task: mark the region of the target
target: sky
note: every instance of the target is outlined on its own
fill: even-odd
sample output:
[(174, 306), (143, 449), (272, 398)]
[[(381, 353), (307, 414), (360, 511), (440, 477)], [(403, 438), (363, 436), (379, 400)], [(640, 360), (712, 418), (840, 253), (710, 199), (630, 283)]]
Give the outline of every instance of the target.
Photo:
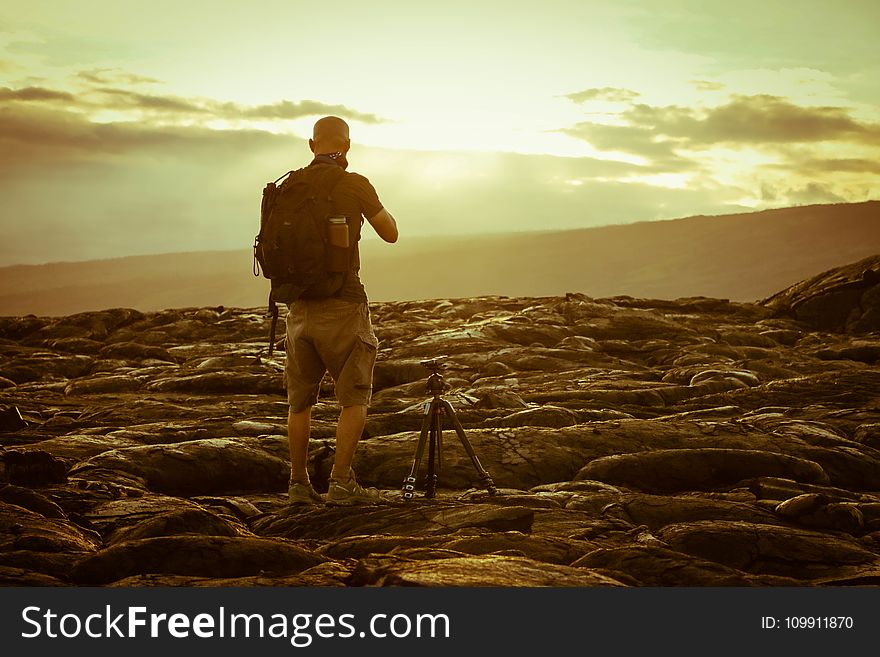
[(350, 169), (368, 177), (400, 227), (401, 237), (566, 229), (817, 203), (854, 202), (880, 198), (880, 2), (860, 1), (691, 0), (492, 2), (417, 3), (398, 0), (307, 2), (37, 0), (26, 3), (0, 0), (0, 208), (5, 238), (0, 244), (0, 265), (70, 261), (167, 252), (249, 248), (258, 229), (260, 194), (264, 183), (311, 160), (307, 142), (314, 120), (333, 113), (351, 125)]

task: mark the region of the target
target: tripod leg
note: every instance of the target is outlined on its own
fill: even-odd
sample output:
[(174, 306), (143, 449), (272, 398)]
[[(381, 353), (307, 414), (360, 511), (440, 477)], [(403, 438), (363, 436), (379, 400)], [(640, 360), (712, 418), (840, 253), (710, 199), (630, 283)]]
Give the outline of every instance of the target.
[(432, 400), (431, 415), (432, 419), (431, 423), (430, 438), (428, 461), (428, 472), (426, 482), (426, 498), (434, 498), (439, 479), (438, 474), (440, 468), (440, 464), (442, 437), (442, 418), (443, 408), (437, 400)]
[(405, 500), (410, 500), (413, 498), (419, 466), (422, 458), (432, 419), (433, 409), (433, 402), (425, 404), (425, 413), (422, 424), (421, 431), (414, 458), (410, 473), (404, 480), (402, 491), (403, 496)]
[(436, 447), (437, 441), (436, 414), (431, 426), (428, 453), (428, 468), (426, 480), (426, 490), (425, 494), (426, 498), (434, 498), (435, 494), (437, 481), (436, 468)]
[(484, 469), (479, 460), (468, 439), (451, 403), (444, 399), (440, 399), (444, 408), (451, 419), (452, 424), (464, 448), (471, 460), (477, 472), (481, 482), (491, 496), (497, 492), (493, 481), (489, 473)]
[(438, 476), (442, 470), (443, 437), (443, 409), (441, 408), (437, 418), (437, 439), (436, 452), (437, 456), (436, 459), (437, 463), (436, 468)]

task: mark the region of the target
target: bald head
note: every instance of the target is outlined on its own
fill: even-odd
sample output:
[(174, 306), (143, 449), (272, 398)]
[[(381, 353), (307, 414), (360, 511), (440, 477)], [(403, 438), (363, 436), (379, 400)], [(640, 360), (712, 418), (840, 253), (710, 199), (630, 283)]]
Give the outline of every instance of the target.
[(309, 142), (311, 150), (316, 154), (326, 154), (338, 152), (347, 152), (350, 146), (349, 127), (345, 121), (335, 116), (328, 116), (318, 120), (315, 124), (313, 130), (313, 137)]

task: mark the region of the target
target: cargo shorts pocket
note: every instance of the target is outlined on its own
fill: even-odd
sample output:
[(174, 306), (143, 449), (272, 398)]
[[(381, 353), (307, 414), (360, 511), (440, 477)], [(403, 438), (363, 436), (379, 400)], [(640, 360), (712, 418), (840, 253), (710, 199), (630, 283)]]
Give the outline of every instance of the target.
[(361, 405), (369, 405), (371, 399), (373, 370), (377, 355), (378, 340), (368, 331), (357, 331), (355, 340), (348, 358), (336, 384), (337, 399), (342, 406)]
[(358, 336), (360, 353), (357, 365), (356, 388), (361, 389), (371, 390), (373, 374), (378, 348), (378, 340), (372, 332), (368, 331), (359, 331)]

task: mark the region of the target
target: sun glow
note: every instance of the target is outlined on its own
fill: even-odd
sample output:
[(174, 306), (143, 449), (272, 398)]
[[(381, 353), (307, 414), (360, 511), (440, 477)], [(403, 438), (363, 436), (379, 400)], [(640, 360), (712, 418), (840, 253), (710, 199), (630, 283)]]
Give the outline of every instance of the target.
[(692, 174), (686, 173), (660, 173), (658, 174), (636, 175), (619, 178), (617, 182), (630, 183), (637, 183), (669, 189), (684, 189), (688, 187), (692, 180)]

